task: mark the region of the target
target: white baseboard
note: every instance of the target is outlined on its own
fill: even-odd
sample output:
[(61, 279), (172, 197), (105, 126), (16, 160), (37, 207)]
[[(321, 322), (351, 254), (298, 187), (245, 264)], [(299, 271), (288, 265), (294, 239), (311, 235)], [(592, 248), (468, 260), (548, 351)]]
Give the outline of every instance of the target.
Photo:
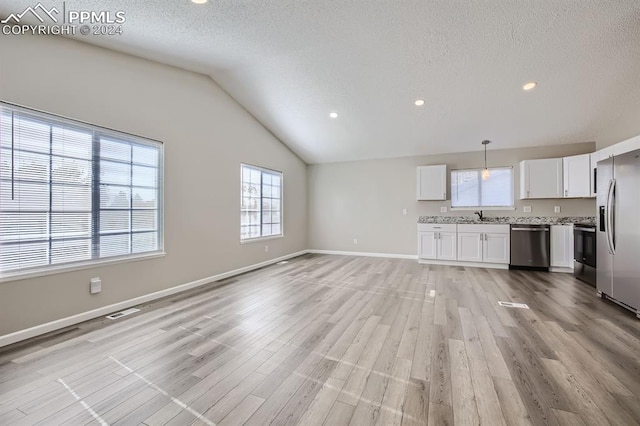
[(484, 268), (497, 269), (508, 269), (510, 265), (506, 264), (487, 263), (479, 262), (457, 261), (434, 260), (430, 259), (418, 259), (419, 263), (424, 264), (429, 264), (451, 266), (463, 266)]
[(322, 250), (311, 249), (307, 250), (308, 253), (323, 254), (335, 255), (350, 256), (373, 257), (393, 258), (404, 259), (408, 259), (415, 260), (418, 258), (417, 255), (398, 254), (383, 253), (365, 252), (343, 251), (327, 250)]
[(237, 275), (308, 253), (308, 249), (286, 255), (273, 259), (201, 279), (120, 302), (53, 321), (1, 336), (0, 337), (0, 347), (5, 346), (40, 335), (89, 320), (101, 316), (106, 315), (137, 305), (174, 294)]

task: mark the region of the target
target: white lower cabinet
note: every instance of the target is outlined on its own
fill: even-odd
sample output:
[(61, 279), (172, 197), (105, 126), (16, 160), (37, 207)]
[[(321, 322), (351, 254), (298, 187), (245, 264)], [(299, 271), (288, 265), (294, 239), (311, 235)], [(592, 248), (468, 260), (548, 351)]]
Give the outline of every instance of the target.
[(418, 224), (418, 254), (419, 258), (424, 259), (455, 261), (457, 252), (456, 229), (456, 224), (445, 224), (441, 225), (433, 224)]
[(458, 256), (457, 260), (471, 262), (482, 262), (482, 254), (483, 248), (482, 234), (479, 232), (458, 232)]
[(437, 258), (441, 260), (456, 260), (456, 232), (438, 232), (436, 237), (437, 241)]
[(419, 231), (418, 236), (418, 257), (426, 259), (437, 259), (437, 255), (436, 234), (434, 231)]
[(475, 225), (463, 225), (458, 225), (458, 261), (489, 263), (502, 264), (508, 264), (510, 260), (510, 242), (509, 225)]
[(573, 268), (574, 263), (574, 242), (573, 225), (551, 225), (550, 262), (550, 266), (560, 268)]
[[(505, 224), (418, 224), (418, 255), (419, 259), (451, 262), (487, 264), (487, 267), (504, 268), (510, 263), (510, 226)], [(555, 271), (569, 272), (573, 268), (574, 246), (572, 225), (551, 225), (551, 252), (550, 267), (555, 268), (563, 268)]]
[(507, 226), (507, 232), (486, 232), (483, 244), (483, 262), (505, 264), (509, 264), (510, 260), (510, 236), (509, 229)]

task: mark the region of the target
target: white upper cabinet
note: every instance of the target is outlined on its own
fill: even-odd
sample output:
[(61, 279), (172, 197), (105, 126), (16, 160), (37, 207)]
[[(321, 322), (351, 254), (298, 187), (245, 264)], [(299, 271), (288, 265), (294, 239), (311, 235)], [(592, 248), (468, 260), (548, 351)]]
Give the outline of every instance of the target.
[(417, 167), (417, 200), (446, 200), (446, 188), (447, 178), (446, 165), (435, 165), (431, 166), (423, 166)]
[(614, 154), (613, 146), (610, 146), (590, 154), (591, 168), (591, 196), (595, 197), (597, 194), (597, 163), (610, 157)]
[[(598, 151), (599, 157), (598, 161), (601, 161), (613, 156), (622, 154), (624, 150), (624, 146), (623, 148), (616, 146), (612, 146), (606, 147)], [(616, 147), (616, 152), (614, 152), (614, 147)], [(627, 142), (625, 141), (626, 142), (621, 142), (621, 144)]]
[[(640, 149), (640, 135), (639, 135), (623, 141), (611, 146), (605, 148), (600, 151), (617, 156), (622, 154)], [(601, 160), (609, 157), (608, 156), (601, 156)]]
[(590, 154), (582, 154), (563, 158), (563, 196), (569, 198), (590, 197), (592, 193), (591, 180)]
[(555, 158), (553, 159), (547, 159), (527, 160), (520, 162), (520, 199), (553, 198), (563, 198), (563, 158)]
[(590, 154), (590, 177), (591, 181), (590, 186), (590, 196), (594, 198), (597, 194), (596, 190), (597, 176), (596, 171), (597, 167), (597, 163), (599, 160), (599, 152), (595, 152)]

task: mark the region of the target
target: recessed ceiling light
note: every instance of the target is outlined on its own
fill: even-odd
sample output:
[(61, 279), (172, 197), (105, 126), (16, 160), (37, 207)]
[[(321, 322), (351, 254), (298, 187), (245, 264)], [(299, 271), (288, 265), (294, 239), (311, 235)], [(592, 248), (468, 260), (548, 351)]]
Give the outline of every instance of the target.
[(208, 2), (208, 0), (191, 0), (193, 3), (198, 4), (204, 4)]
[(338, 115), (336, 112), (331, 112), (329, 115), (330, 117), (335, 119), (336, 117), (337, 119)]
[(524, 91), (530, 91), (534, 89), (537, 85), (538, 84), (534, 81), (530, 82), (529, 82), (523, 85), (523, 87), (522, 87)]
[(426, 103), (425, 102), (423, 99), (419, 99), (415, 101), (415, 105), (418, 106), (422, 106)]

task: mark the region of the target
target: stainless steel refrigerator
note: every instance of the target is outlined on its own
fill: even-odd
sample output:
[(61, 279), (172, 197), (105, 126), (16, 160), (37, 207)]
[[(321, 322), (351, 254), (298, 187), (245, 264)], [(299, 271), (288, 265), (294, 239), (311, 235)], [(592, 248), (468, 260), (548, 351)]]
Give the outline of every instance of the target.
[(597, 203), (598, 207), (597, 228), (597, 288), (599, 296), (611, 299), (636, 313), (640, 319), (640, 150), (638, 150), (597, 162)]

